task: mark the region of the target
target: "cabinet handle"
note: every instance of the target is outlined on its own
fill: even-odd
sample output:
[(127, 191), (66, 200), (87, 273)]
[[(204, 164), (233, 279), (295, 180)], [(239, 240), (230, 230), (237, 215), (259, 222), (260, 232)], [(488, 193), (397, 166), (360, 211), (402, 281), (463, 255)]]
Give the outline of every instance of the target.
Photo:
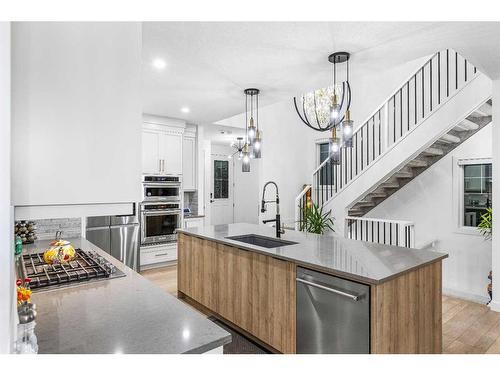
[(154, 255), (156, 256), (154, 257), (160, 256), (164, 256), (169, 254), (167, 253), (158, 253)]
[(162, 159), (162, 171), (164, 174), (165, 170), (165, 161), (166, 160)]
[(159, 159), (159, 173), (161, 173), (162, 169), (161, 159)]
[(311, 282), (300, 278), (296, 278), (297, 282), (301, 283), (324, 290), (331, 293), (337, 294), (342, 296), (347, 297), (355, 301), (358, 301), (364, 295), (358, 295), (345, 292), (337, 289), (331, 288), (328, 287), (323, 285)]

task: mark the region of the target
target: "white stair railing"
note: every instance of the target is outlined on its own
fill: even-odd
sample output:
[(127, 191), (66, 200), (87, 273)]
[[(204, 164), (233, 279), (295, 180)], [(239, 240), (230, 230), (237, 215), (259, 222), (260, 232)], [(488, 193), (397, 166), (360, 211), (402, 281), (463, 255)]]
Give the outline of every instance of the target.
[(304, 220), (305, 209), (309, 207), (312, 204), (311, 199), (311, 185), (305, 185), (304, 189), (301, 192), (295, 199), (295, 230), (299, 231), (302, 227)]
[(346, 238), (389, 245), (412, 248), (415, 248), (415, 232), (414, 223), (410, 221), (393, 220), (359, 217), (353, 217), (349, 216), (345, 218), (345, 236)]
[(360, 126), (353, 133), (353, 148), (342, 148), (340, 156), (340, 163), (334, 166), (328, 158), (313, 172), (312, 181), (312, 195), (314, 203), (322, 206), (368, 168), (373, 162), (384, 154), (416, 127), (424, 121), (438, 108), (452, 97), (462, 88), (473, 80), (479, 73), (476, 68), (456, 52), (448, 49), (435, 54), (401, 86)]

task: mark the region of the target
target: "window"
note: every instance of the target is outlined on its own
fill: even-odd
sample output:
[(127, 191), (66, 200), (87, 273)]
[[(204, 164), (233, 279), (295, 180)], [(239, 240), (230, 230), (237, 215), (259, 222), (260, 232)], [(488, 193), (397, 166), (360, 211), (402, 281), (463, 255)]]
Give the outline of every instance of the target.
[(480, 221), (481, 215), (485, 213), (487, 208), (492, 206), (492, 163), (486, 163), (478, 164), (461, 163), (463, 166), (463, 226), (470, 227), (476, 227)]
[[(334, 176), (333, 175), (331, 166), (331, 162), (327, 162), (327, 168), (323, 168), (320, 175), (320, 185), (333, 185), (333, 180)], [(319, 162), (318, 166), (326, 160), (329, 156), (329, 144), (328, 142), (326, 143), (322, 143), (318, 144), (319, 148)]]
[(221, 160), (214, 160), (214, 199), (229, 199), (229, 162)]

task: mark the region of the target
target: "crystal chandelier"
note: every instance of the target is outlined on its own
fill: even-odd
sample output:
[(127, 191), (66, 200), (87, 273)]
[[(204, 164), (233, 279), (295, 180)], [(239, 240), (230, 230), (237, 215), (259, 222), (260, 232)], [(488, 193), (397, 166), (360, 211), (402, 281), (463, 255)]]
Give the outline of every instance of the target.
[[(337, 164), (340, 162), (340, 152), (342, 147), (352, 147), (353, 123), (350, 116), (351, 92), (349, 81), (349, 62), (350, 54), (346, 52), (335, 52), (328, 57), (328, 61), (332, 64), (332, 85), (303, 95), (300, 98), (294, 97), (294, 104), (298, 115), (302, 122), (312, 129), (318, 131), (331, 131), (330, 144), (330, 159), (332, 163)], [(344, 74), (346, 79), (337, 83), (337, 64), (345, 64)]]

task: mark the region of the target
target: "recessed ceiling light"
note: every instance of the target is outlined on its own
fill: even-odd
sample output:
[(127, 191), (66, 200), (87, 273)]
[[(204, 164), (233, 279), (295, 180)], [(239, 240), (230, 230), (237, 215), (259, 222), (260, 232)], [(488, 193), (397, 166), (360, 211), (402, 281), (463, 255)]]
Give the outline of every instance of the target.
[(181, 112), (185, 113), (189, 113), (190, 111), (191, 110), (187, 107), (185, 106), (181, 108)]
[(155, 69), (161, 70), (165, 68), (166, 66), (166, 61), (160, 58), (155, 58), (152, 63), (153, 67), (157, 68)]

